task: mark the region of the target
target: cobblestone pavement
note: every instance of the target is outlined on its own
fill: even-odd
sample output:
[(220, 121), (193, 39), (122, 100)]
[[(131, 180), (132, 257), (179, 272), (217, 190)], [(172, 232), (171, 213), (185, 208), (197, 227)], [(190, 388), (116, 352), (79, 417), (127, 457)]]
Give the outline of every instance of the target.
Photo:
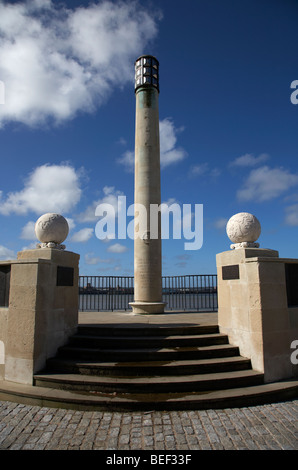
[(287, 402), (254, 407), (204, 411), (138, 412), (99, 412), (46, 408), (18, 404), (4, 401), (0, 402), (0, 450), (19, 450), (161, 450), (292, 450), (298, 450), (298, 399)]

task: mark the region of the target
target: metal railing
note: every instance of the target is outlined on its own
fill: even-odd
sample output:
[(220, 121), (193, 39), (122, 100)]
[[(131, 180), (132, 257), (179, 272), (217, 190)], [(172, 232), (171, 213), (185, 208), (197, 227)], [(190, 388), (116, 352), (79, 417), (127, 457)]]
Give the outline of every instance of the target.
[[(162, 278), (163, 300), (166, 304), (166, 310), (189, 311), (217, 311), (218, 306), (217, 301), (217, 275), (186, 275), (184, 276), (165, 276)], [(130, 309), (129, 303), (134, 300), (134, 277), (116, 276), (79, 276), (79, 307), (80, 311), (103, 311), (126, 310)]]
[(134, 288), (134, 277), (98, 276), (79, 276), (79, 310), (83, 311), (88, 310), (93, 310), (97, 311), (106, 310), (110, 311), (117, 310), (127, 310), (129, 307), (129, 302), (133, 302)]
[(217, 311), (217, 275), (186, 275), (184, 276), (163, 276), (163, 301), (167, 303), (166, 309), (171, 310)]

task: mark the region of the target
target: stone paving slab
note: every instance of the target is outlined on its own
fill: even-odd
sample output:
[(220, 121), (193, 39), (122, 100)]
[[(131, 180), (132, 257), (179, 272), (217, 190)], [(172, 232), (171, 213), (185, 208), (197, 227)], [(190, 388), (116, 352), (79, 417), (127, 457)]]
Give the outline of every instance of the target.
[(4, 401), (0, 402), (0, 450), (92, 450), (137, 451), (141, 450), (154, 451), (240, 450), (298, 450), (298, 399), (286, 402), (276, 403), (269, 405), (219, 410), (158, 412), (104, 412), (80, 411), (23, 405)]
[(179, 326), (183, 325), (187, 326), (208, 325), (218, 325), (218, 316), (217, 312), (192, 312), (170, 311), (162, 314), (148, 315), (134, 314), (130, 311), (85, 311), (83, 312), (79, 312), (79, 324), (108, 326), (106, 325), (126, 327), (149, 325), (160, 325)]

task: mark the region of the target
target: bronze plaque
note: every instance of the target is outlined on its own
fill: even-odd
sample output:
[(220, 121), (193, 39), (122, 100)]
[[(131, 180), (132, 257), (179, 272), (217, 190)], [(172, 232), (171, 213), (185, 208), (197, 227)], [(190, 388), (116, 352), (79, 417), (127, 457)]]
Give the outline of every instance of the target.
[(288, 307), (294, 307), (298, 306), (298, 264), (294, 264), (289, 263), (285, 264), (286, 284), (286, 286), (288, 303)]
[(229, 265), (231, 266), (226, 266), (222, 267), (222, 279), (225, 280), (231, 280), (238, 279), (240, 278), (239, 271), (239, 265)]
[(64, 267), (58, 266), (57, 269), (57, 286), (73, 286), (74, 278), (74, 268), (68, 267)]
[(5, 265), (0, 267), (0, 307), (8, 307), (9, 305), (9, 298), (10, 282), (10, 278), (11, 266), (9, 265)]

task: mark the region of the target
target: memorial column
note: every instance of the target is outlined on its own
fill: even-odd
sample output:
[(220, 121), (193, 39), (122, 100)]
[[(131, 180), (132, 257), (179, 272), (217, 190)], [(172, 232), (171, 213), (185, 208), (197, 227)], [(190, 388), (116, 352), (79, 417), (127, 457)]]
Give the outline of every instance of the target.
[(162, 272), (161, 249), (161, 234), (160, 215), (158, 211), (158, 219), (149, 213), (153, 204), (159, 206), (161, 202), (160, 179), (160, 151), (159, 128), (159, 108), (158, 104), (159, 92), (159, 64), (156, 58), (146, 55), (139, 58), (135, 63), (135, 84), (136, 106), (135, 139), (135, 193), (134, 197), (135, 207), (135, 215), (134, 266), (134, 301), (131, 305), (134, 313), (142, 313), (146, 314), (163, 313), (165, 305), (162, 301)]

